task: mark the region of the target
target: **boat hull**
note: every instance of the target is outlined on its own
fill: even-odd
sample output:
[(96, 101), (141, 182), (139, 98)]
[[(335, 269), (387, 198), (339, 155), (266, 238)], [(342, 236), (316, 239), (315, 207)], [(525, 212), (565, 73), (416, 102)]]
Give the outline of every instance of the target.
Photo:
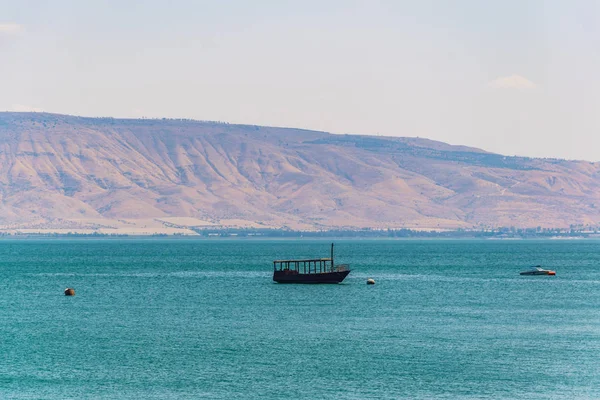
[(520, 272), (520, 275), (555, 275), (555, 272), (553, 271), (527, 271), (523, 272)]
[(282, 271), (274, 271), (273, 280), (278, 283), (290, 283), (313, 284), (334, 284), (342, 282), (350, 272), (350, 270), (321, 273), (301, 274), (291, 270), (284, 270)]

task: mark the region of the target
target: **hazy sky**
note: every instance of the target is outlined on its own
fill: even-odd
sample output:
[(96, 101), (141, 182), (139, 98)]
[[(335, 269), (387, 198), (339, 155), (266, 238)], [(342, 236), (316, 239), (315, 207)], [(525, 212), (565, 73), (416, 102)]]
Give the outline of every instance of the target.
[(62, 1), (0, 0), (0, 110), (39, 110), (88, 116), (147, 117), (181, 117), (242, 123), (308, 128), (333, 132), (425, 137), (455, 144), (470, 145), (505, 154), (600, 160), (600, 1), (457, 0), (453, 1), (250, 0), (180, 1)]

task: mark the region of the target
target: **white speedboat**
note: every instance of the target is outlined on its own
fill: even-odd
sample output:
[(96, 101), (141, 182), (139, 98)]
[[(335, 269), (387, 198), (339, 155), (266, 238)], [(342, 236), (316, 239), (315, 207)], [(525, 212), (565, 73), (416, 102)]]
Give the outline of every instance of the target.
[(532, 267), (531, 268), (530, 270), (520, 272), (520, 275), (556, 275), (555, 271), (543, 269), (540, 265)]

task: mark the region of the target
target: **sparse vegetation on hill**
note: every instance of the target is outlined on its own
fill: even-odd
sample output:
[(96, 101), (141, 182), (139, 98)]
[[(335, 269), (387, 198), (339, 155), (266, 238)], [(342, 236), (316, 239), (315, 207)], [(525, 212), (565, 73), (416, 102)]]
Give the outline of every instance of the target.
[(424, 139), (342, 135), (296, 129), (251, 126), (187, 120), (88, 118), (41, 113), (0, 113), (0, 194), (1, 198), (0, 226), (4, 231), (30, 229), (42, 232), (64, 229), (85, 232), (140, 234), (191, 233), (200, 226), (215, 226), (229, 228), (287, 228), (301, 230), (380, 228), (409, 229), (485, 229), (502, 226), (531, 227), (567, 227), (572, 224), (596, 225), (600, 220), (600, 164), (587, 162), (504, 156), (462, 146), (454, 146)]

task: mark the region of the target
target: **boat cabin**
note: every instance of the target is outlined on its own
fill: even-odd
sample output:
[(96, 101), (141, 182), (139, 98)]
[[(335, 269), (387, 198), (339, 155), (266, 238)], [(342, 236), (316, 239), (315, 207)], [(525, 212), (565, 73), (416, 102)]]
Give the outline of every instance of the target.
[(289, 260), (277, 260), (273, 261), (275, 271), (287, 271), (305, 274), (311, 274), (342, 271), (348, 269), (348, 264), (342, 264), (335, 266), (331, 258), (321, 258), (319, 259), (311, 259)]

